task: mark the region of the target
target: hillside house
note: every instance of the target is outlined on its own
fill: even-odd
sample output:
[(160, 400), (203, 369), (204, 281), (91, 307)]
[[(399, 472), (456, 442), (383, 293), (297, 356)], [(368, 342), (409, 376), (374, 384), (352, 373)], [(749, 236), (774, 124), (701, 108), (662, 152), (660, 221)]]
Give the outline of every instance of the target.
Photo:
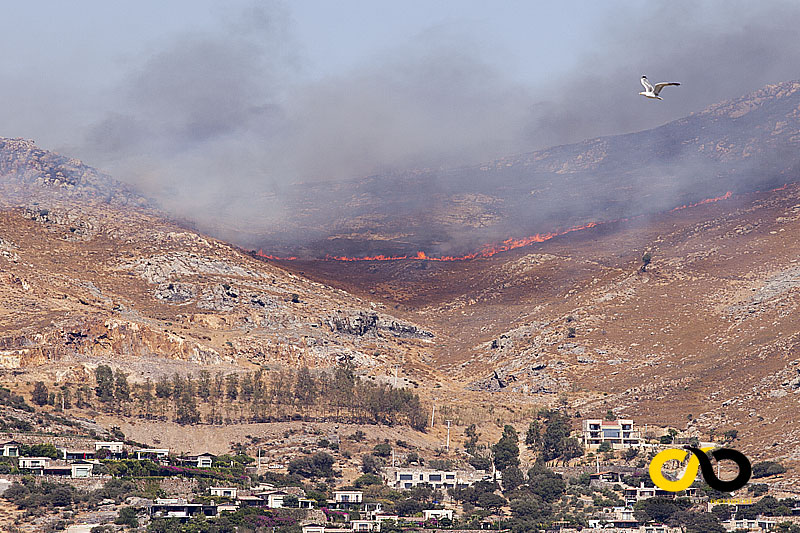
[(318, 524), (309, 524), (302, 526), (302, 533), (325, 533), (325, 526)]
[(642, 440), (639, 431), (635, 429), (633, 420), (629, 419), (620, 419), (612, 421), (597, 419), (585, 419), (582, 425), (582, 439), (586, 448), (591, 449), (597, 449), (604, 443), (609, 443), (613, 449), (620, 449), (641, 446)]
[(43, 469), (48, 467), (50, 464), (50, 458), (46, 457), (21, 457), (18, 464), (20, 469), (25, 469), (37, 471), (40, 475)]
[(432, 520), (453, 519), (453, 509), (429, 509), (427, 510), (423, 510), (423, 516), (426, 521)]
[(265, 502), (262, 498), (252, 495), (239, 495), (236, 499), (237, 503), (242, 506), (249, 507), (260, 507), (264, 506)]
[(160, 499), (156, 499), (154, 503), (149, 506), (149, 513), (151, 517), (166, 518), (177, 518), (186, 521), (191, 517), (201, 514), (210, 517), (216, 516), (218, 513), (217, 505), (209, 505), (196, 503), (188, 503), (187, 500), (178, 498), (164, 498)]
[(71, 478), (90, 478), (93, 473), (93, 468), (94, 464), (90, 462), (86, 461), (79, 460), (74, 462), (70, 465), (71, 473)]
[(281, 491), (276, 491), (266, 494), (267, 507), (275, 509), (284, 507), (284, 498), (289, 495), (287, 492)]
[(356, 532), (376, 532), (380, 531), (381, 527), (381, 523), (377, 521), (367, 520), (352, 520), (351, 523), (351, 531)]
[(116, 441), (98, 441), (94, 443), (95, 445), (95, 454), (97, 455), (101, 450), (105, 450), (108, 454), (108, 456), (117, 459), (122, 458), (124, 445), (122, 442)]
[(57, 448), (62, 452), (64, 461), (84, 460), (88, 460), (95, 459), (97, 453), (93, 450), (70, 450), (66, 448)]
[(209, 488), (211, 496), (224, 497), (232, 499), (236, 499), (238, 494), (238, 488), (234, 487), (211, 487)]
[(476, 482), (489, 477), (485, 471), (470, 471), (462, 470), (444, 471), (418, 467), (412, 468), (386, 468), (382, 475), (386, 484), (395, 489), (410, 489), (419, 485), (427, 484), (437, 489), (444, 489), (469, 486)]
[(137, 460), (149, 459), (155, 462), (159, 462), (168, 459), (169, 453), (169, 449), (142, 448), (135, 451)]
[(731, 519), (720, 523), (728, 531), (746, 530), (747, 531), (768, 531), (773, 530), (776, 526), (777, 521), (762, 517), (755, 519)]
[(345, 490), (338, 490), (333, 493), (334, 497), (332, 501), (334, 507), (338, 509), (346, 509), (359, 508), (363, 501), (363, 491)]
[(204, 453), (196, 457), (196, 466), (199, 468), (211, 468), (214, 460), (215, 456), (209, 453)]
[(15, 441), (9, 441), (2, 444), (2, 456), (7, 457), (17, 457), (21, 454), (19, 454), (20, 443)]

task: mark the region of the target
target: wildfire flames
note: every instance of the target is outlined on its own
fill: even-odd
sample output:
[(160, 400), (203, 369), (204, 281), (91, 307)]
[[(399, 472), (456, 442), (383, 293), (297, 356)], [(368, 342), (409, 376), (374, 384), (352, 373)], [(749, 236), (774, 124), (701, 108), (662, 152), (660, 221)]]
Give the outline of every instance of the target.
[[(459, 256), (447, 256), (435, 257), (429, 256), (421, 250), (414, 255), (390, 256), (382, 255), (358, 257), (338, 256), (327, 255), (323, 260), (342, 261), (388, 261), (411, 260), (436, 261), (462, 261), (480, 258), (488, 258), (500, 253), (537, 243), (541, 243), (557, 237), (571, 233), (605, 225), (629, 221), (644, 215), (639, 215), (635, 217), (623, 218), (600, 222), (592, 222), (560, 231), (533, 235), (521, 238), (510, 238), (499, 243), (487, 244), (477, 251)], [(676, 207), (671, 210), (672, 212), (730, 199), (734, 196), (732, 191), (728, 191), (723, 196), (705, 199), (701, 201)], [(299, 259), (295, 256), (283, 257), (265, 254), (261, 249), (254, 254), (261, 258), (284, 261), (293, 261)], [(785, 189), (788, 184), (773, 190), (775, 191)]]

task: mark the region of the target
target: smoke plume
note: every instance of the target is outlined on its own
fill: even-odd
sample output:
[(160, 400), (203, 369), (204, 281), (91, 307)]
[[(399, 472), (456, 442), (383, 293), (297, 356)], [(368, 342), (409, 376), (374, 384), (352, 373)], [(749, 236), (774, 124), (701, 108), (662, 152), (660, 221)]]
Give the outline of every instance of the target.
[[(712, 2), (675, 2), (659, 4), (654, 12), (609, 13), (607, 20), (599, 20), (591, 47), (584, 49), (574, 72), (533, 85), (523, 83), (497, 65), (495, 54), (455, 28), (432, 28), (404, 47), (377, 52), (371, 59), (348, 71), (310, 81), (303, 74), (302, 44), (294, 38), (290, 14), (282, 5), (259, 4), (209, 30), (176, 35), (149, 45), (149, 51), (120, 79), (95, 91), (75, 80), (60, 85), (56, 100), (51, 79), (25, 80), (26, 98), (35, 104), (6, 107), (0, 116), (8, 124), (30, 124), (28, 131), (62, 132), (60, 146), (48, 146), (79, 157), (142, 189), (171, 214), (193, 220), (200, 228), (246, 245), (256, 244), (263, 235), (284, 231), (311, 238), (329, 231), (325, 196), (312, 197), (345, 185), (348, 179), (409, 169), (456, 167), (588, 138), (650, 128), (769, 83), (796, 78), (800, 51), (793, 43), (800, 16), (800, 6), (793, 3)], [(683, 86), (666, 88), (663, 103), (639, 98), (638, 78), (645, 73), (652, 81), (680, 81)], [(309, 193), (307, 218), (302, 229), (292, 222), (286, 198)], [(17, 83), (7, 75), (0, 89), (4, 103), (23, 98)], [(312, 183), (300, 192), (293, 184)], [(342, 185), (316, 187), (318, 182)], [(418, 198), (421, 207), (430, 199)]]

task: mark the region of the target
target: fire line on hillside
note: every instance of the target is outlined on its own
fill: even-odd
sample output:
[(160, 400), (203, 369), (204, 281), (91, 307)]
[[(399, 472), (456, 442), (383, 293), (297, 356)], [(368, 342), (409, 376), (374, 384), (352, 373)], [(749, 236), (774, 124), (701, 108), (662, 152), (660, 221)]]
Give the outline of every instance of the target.
[[(499, 253), (544, 242), (563, 235), (605, 225), (625, 222), (639, 218), (646, 215), (638, 215), (631, 217), (621, 218), (607, 221), (591, 222), (561, 231), (546, 233), (539, 233), (521, 238), (510, 238), (499, 243), (488, 244), (483, 246), (480, 250), (460, 256), (444, 256), (438, 257), (428, 256), (424, 251), (419, 251), (414, 255), (391, 256), (383, 255), (356, 257), (327, 255), (321, 260), (350, 262), (365, 261), (387, 261), (416, 260), (445, 262), (454, 261), (464, 261), (481, 258), (489, 258)], [(728, 191), (723, 195), (676, 207), (669, 211), (673, 212), (734, 198), (733, 191)], [(282, 261), (294, 261), (300, 259), (295, 256), (282, 257), (264, 253), (260, 248), (254, 255), (261, 258)], [(788, 183), (771, 190), (776, 191), (785, 189), (789, 185)]]

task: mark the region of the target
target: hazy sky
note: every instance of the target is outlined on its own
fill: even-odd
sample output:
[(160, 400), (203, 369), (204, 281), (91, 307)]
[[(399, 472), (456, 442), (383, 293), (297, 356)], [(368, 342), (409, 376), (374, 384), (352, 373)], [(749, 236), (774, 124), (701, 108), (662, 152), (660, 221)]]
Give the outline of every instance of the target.
[[(800, 5), (796, 2), (681, 1), (546, 1), (296, 0), (157, 1), (53, 0), (34, 2), (6, 2), (0, 38), (0, 136), (33, 138), (40, 146), (77, 157), (143, 189), (174, 214), (193, 217), (202, 212), (233, 221), (247, 211), (264, 211), (265, 197), (278, 217), (282, 187), (297, 181), (339, 179), (413, 167), (461, 165), (598, 136), (648, 129), (773, 82), (798, 78)], [(680, 81), (682, 87), (666, 89), (663, 103), (638, 96), (642, 73), (654, 81)]]

